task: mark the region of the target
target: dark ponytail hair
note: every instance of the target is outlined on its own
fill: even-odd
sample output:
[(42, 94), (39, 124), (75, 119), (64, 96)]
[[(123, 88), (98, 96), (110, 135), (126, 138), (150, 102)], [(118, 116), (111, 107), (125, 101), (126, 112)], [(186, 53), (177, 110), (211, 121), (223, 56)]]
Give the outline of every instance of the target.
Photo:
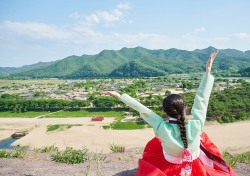
[(184, 112), (185, 110), (185, 103), (183, 99), (180, 95), (176, 94), (172, 94), (163, 99), (163, 109), (167, 114), (169, 116), (176, 119), (180, 129), (181, 137), (182, 140), (184, 145), (184, 148), (188, 148), (187, 138), (186, 135), (185, 118)]

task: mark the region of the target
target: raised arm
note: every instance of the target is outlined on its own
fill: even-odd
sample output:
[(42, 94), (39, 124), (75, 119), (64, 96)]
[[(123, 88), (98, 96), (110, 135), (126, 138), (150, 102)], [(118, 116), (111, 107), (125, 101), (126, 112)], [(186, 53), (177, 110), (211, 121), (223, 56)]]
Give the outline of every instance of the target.
[(217, 51), (213, 53), (212, 53), (209, 58), (206, 65), (206, 72), (203, 77), (200, 84), (195, 97), (193, 106), (191, 112), (194, 120), (200, 120), (201, 124), (202, 132), (205, 124), (207, 110), (209, 99), (212, 89), (214, 81), (214, 78), (210, 73), (213, 62), (215, 58), (218, 53), (218, 51)]
[(110, 95), (115, 97), (119, 99), (127, 105), (133, 109), (139, 112), (141, 117), (150, 125), (153, 127), (155, 131), (157, 130), (160, 124), (163, 120), (162, 118), (155, 113), (149, 109), (133, 98), (126, 94), (124, 94), (120, 95), (119, 93), (112, 91), (106, 91), (108, 92), (103, 92), (103, 94)]

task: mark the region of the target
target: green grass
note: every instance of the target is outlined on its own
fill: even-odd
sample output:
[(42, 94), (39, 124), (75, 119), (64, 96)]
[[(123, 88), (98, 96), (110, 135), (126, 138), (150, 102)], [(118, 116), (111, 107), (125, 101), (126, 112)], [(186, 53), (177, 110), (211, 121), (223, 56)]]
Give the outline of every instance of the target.
[(59, 151), (54, 154), (50, 155), (51, 159), (54, 161), (64, 163), (71, 164), (75, 164), (84, 163), (88, 158), (88, 154), (89, 156), (88, 150), (84, 147), (80, 150), (74, 149), (70, 147), (67, 147), (66, 150), (62, 151)]
[(249, 151), (241, 154), (235, 154), (233, 155), (226, 151), (223, 152), (223, 157), (226, 161), (231, 167), (235, 167), (237, 164), (237, 163), (241, 162), (240, 163), (250, 164), (250, 153)]
[(5, 111), (0, 111), (0, 118), (6, 117), (9, 118), (11, 117), (16, 118), (20, 117), (23, 118), (33, 118), (35, 117), (44, 115), (49, 113), (51, 112), (45, 111), (33, 111), (21, 112)]
[(15, 147), (14, 150), (8, 151), (4, 149), (0, 149), (0, 158), (24, 158), (26, 156), (26, 152), (30, 149), (26, 146), (17, 146), (19, 147)]
[[(125, 111), (129, 110), (125, 108), (118, 109), (102, 108), (88, 108), (84, 109), (77, 108), (73, 109), (70, 109), (58, 111), (59, 110), (45, 111), (39, 111), (41, 110), (33, 111), (22, 112), (4, 111), (0, 111), (0, 118), (6, 117), (9, 118), (19, 118), (17, 117), (24, 118), (32, 118), (44, 115), (49, 118), (58, 118), (77, 117), (92, 117), (96, 116), (113, 117), (120, 119), (123, 117), (124, 117), (124, 111)], [(53, 113), (52, 114), (48, 114), (51, 113)], [(56, 112), (54, 113), (51, 112)]]
[(114, 143), (109, 145), (111, 146), (109, 147), (112, 152), (115, 153), (121, 153), (125, 152), (125, 147), (124, 146), (116, 145)]
[(138, 129), (142, 129), (146, 126), (145, 125), (141, 123), (131, 122), (115, 122), (110, 125), (112, 129), (117, 130), (131, 130)]
[(95, 108), (90, 108), (82, 109), (76, 108), (78, 109), (70, 109), (64, 110), (51, 114), (45, 117), (53, 118), (60, 117), (64, 118), (69, 117), (92, 117), (96, 116), (113, 117), (122, 118), (124, 115), (124, 111), (127, 109), (113, 109)]
[(53, 145), (51, 146), (46, 146), (39, 148), (35, 148), (34, 150), (35, 152), (39, 152), (43, 153), (50, 152), (58, 151), (58, 147), (57, 147)]
[(73, 126), (83, 126), (80, 124), (55, 124), (53, 125), (48, 125), (47, 128), (48, 133), (49, 132), (59, 130), (57, 131), (62, 131), (62, 130), (71, 128)]
[(238, 161), (243, 163), (250, 164), (250, 151), (240, 154), (235, 155), (238, 157)]

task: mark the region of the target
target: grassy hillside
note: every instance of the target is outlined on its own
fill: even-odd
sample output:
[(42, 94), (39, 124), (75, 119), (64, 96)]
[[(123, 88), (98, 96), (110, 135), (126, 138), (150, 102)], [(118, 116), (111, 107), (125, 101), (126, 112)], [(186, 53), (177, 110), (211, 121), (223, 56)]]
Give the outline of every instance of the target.
[[(65, 78), (75, 78), (98, 77), (108, 76), (119, 77), (123, 76), (128, 77), (141, 77), (163, 75), (169, 73), (186, 73), (199, 72), (205, 70), (205, 64), (210, 53), (214, 52), (216, 49), (213, 47), (209, 47), (205, 49), (190, 51), (175, 49), (174, 48), (165, 50), (162, 49), (158, 50), (151, 50), (140, 47), (134, 48), (123, 48), (120, 50), (104, 50), (98, 54), (94, 55), (70, 56), (64, 59), (59, 60), (48, 66), (45, 66), (14, 74), (10, 75), (19, 77), (26, 76), (36, 78), (46, 78), (50, 77)], [(237, 71), (245, 68), (250, 67), (250, 51), (243, 52), (235, 49), (225, 49), (220, 51), (214, 64), (213, 69), (219, 71)]]

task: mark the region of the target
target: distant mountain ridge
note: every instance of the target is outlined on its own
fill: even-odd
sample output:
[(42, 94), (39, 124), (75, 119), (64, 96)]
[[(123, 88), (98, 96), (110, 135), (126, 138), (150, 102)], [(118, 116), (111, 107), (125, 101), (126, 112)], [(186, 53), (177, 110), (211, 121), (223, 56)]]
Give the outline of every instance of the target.
[[(130, 48), (123, 48), (119, 50), (102, 50), (99, 54), (93, 55), (71, 56), (65, 58), (54, 62), (40, 64), (33, 64), (33, 68), (26, 66), (25, 69), (22, 67), (15, 70), (10, 70), (6, 73), (6, 69), (0, 67), (0, 75), (3, 74), (10, 74), (10, 76), (20, 77), (43, 78), (48, 78), (52, 77), (59, 78), (70, 78), (74, 79), (83, 78), (106, 77), (141, 77), (160, 76), (169, 73), (185, 73), (200, 72), (205, 70), (205, 64), (210, 53), (214, 52), (217, 49), (211, 46), (204, 49), (198, 49), (191, 51), (181, 50), (173, 48), (165, 50), (161, 49), (157, 50), (150, 50), (142, 47)], [(231, 70), (235, 71), (249, 67), (250, 67), (250, 51), (245, 51), (245, 52), (233, 49), (221, 49), (214, 64), (213, 69), (221, 71), (226, 70)]]
[(27, 65), (25, 65), (21, 67), (0, 67), (0, 76), (1, 74), (6, 76), (14, 73), (24, 72), (25, 71), (37, 68), (45, 67), (50, 65), (54, 63), (54, 61), (50, 61), (52, 62), (39, 62), (35, 64)]

